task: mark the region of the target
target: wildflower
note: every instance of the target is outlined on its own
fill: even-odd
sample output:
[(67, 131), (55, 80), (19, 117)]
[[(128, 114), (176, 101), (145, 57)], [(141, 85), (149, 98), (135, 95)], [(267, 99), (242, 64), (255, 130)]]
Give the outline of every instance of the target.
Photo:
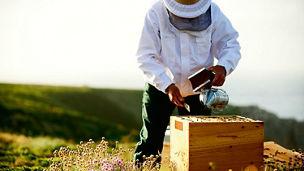
[(115, 165), (113, 166), (116, 166), (121, 169), (124, 169), (124, 163), (120, 158), (116, 157), (115, 157), (111, 160), (114, 162), (111, 162)]
[(106, 171), (114, 171), (115, 169), (114, 165), (112, 164), (113, 163), (108, 160), (106, 158), (104, 161), (103, 159), (102, 166), (99, 168), (103, 171), (105, 170)]

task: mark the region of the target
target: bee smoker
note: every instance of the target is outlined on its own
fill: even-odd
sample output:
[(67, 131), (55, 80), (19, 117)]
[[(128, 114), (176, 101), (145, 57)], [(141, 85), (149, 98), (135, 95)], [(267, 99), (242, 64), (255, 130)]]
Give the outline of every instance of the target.
[(229, 98), (227, 93), (223, 89), (211, 88), (209, 89), (202, 89), (200, 94), (199, 97), (201, 104), (207, 107), (207, 108), (214, 109), (220, 109), (220, 110), (224, 109), (227, 105), (229, 101)]
[[(211, 71), (204, 68), (200, 70), (188, 77), (192, 85), (193, 90), (194, 92), (201, 91), (199, 97), (200, 103), (205, 107), (212, 109), (223, 109), (227, 106), (229, 99), (228, 94), (222, 89), (214, 88), (210, 85), (213, 80), (215, 76), (215, 73)], [(189, 105), (185, 106), (188, 111), (190, 111), (190, 109)]]

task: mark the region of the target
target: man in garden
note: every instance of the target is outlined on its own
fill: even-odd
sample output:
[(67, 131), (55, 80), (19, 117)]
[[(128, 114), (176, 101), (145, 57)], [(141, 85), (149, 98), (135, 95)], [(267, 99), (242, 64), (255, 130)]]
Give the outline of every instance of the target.
[[(139, 163), (143, 162), (143, 156), (157, 155), (162, 152), (165, 131), (169, 122), (169, 118), (176, 106), (180, 115), (210, 115), (211, 111), (204, 109), (200, 103), (198, 94), (194, 92), (188, 77), (203, 68), (213, 71), (215, 76), (211, 84), (213, 86), (222, 86), (225, 81), (225, 77), (235, 69), (241, 57), (237, 31), (233, 28), (230, 22), (220, 10), (218, 6), (209, 0), (158, 0), (150, 9), (147, 13), (137, 53), (137, 61), (139, 64), (139, 68), (143, 71), (146, 84), (143, 95), (142, 110), (143, 126), (140, 133), (140, 139), (135, 150), (134, 159), (139, 161)], [(183, 107), (186, 102), (191, 107), (189, 112)], [(214, 67), (214, 57), (218, 60)]]

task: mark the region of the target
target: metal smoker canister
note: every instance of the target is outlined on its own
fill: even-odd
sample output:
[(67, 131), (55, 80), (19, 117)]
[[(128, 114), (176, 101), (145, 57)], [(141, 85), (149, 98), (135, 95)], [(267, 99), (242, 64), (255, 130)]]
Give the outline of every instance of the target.
[(228, 103), (229, 102), (229, 98), (227, 93), (224, 90), (220, 89), (213, 88), (209, 89), (203, 89), (201, 93), (200, 94), (200, 102), (208, 108), (213, 109), (224, 109)]

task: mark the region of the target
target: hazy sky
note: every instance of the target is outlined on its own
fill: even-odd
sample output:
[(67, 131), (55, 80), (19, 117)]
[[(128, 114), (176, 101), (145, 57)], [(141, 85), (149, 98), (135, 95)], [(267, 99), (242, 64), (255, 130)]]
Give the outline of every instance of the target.
[[(151, 0), (117, 0), (113, 1), (99, 0), (0, 0), (0, 82), (53, 84), (62, 85), (84, 85), (96, 87), (135, 88), (142, 88), (144, 83), (140, 71), (136, 68), (135, 55), (146, 11), (151, 5)], [(287, 88), (296, 89), (304, 85), (304, 51), (304, 0), (298, 0), (217, 0), (215, 1), (228, 17), (239, 32), (243, 58), (240, 62), (238, 68), (228, 77), (225, 88), (236, 94), (240, 86), (252, 93), (251, 89), (262, 88), (267, 92), (267, 87), (280, 87), (279, 92), (288, 94)], [(301, 95), (299, 106), (303, 104), (304, 90), (294, 90)], [(304, 107), (299, 110), (304, 114)]]

